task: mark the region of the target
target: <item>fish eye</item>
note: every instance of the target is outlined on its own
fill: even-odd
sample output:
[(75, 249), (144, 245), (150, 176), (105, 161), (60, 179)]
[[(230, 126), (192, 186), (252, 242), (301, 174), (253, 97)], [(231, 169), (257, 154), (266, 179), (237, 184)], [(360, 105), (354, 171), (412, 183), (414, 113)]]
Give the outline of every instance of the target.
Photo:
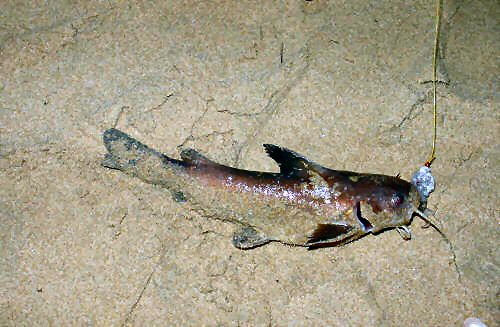
[(390, 203), (391, 201), (391, 206), (394, 208), (396, 208), (402, 205), (404, 201), (405, 198), (403, 194), (401, 193), (394, 193), (391, 198)]

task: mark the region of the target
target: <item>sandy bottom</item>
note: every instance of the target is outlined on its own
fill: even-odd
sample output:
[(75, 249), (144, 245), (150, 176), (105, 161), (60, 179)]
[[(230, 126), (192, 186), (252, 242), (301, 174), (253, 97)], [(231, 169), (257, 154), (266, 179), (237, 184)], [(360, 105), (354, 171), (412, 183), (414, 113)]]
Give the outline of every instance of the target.
[(277, 171), (276, 165), (265, 155), (261, 143), (274, 143), (293, 149), (330, 168), (400, 175), (408, 180), (430, 153), (432, 113), (431, 74), (434, 15), (433, 1), (313, 1), (278, 2), (232, 1), (209, 2), (163, 1), (144, 3), (85, 1), (70, 5), (65, 0), (39, 4), (15, 1), (0, 3), (0, 263), (0, 325), (108, 326), (112, 325), (335, 326), (460, 326), (467, 317), (479, 317), (490, 326), (499, 325), (499, 192), (500, 156), (498, 1), (445, 1), (439, 71), (439, 99), (437, 159), (432, 168), (438, 184), (428, 203), (449, 243), (431, 229), (421, 229), (421, 221), (413, 221), (413, 239), (404, 242), (395, 231), (369, 236), (346, 246), (310, 251), (274, 243), (248, 252), (231, 246), (232, 225), (197, 215), (187, 203), (176, 203), (167, 191), (99, 166), (103, 155), (102, 132), (113, 125), (175, 158), (181, 148), (194, 147), (218, 162), (246, 169)]

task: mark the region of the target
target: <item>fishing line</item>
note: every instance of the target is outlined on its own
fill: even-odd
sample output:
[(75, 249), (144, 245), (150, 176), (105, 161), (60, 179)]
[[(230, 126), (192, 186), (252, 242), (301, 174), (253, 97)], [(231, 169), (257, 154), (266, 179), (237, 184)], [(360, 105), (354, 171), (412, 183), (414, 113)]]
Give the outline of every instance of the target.
[(436, 0), (436, 11), (435, 34), (434, 42), (433, 63), (432, 81), (433, 85), (433, 132), (431, 153), (423, 166), (419, 170), (418, 172), (413, 175), (412, 182), (420, 193), (421, 199), (421, 209), (425, 209), (427, 204), (427, 200), (431, 192), (433, 192), (435, 187), (435, 181), (430, 169), (431, 165), (436, 158), (435, 154), (436, 152), (437, 128), (437, 62), (439, 50), (440, 19), (441, 17), (441, 0)]
[(436, 149), (437, 131), (437, 61), (439, 49), (440, 22), (441, 14), (441, 0), (436, 0), (436, 12), (435, 35), (434, 43), (433, 62), (433, 73), (432, 77), (433, 87), (433, 128), (432, 149), (428, 159), (425, 163), (425, 166), (430, 168), (432, 162), (436, 159), (435, 154)]

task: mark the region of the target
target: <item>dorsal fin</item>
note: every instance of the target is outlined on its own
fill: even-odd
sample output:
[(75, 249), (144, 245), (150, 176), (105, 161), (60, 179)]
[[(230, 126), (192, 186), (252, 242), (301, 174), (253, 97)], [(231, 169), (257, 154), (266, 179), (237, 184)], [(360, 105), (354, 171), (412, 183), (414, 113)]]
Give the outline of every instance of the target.
[(209, 165), (214, 164), (214, 162), (204, 156), (194, 149), (188, 148), (189, 149), (182, 150), (180, 154), (181, 158), (187, 163), (191, 165), (197, 166), (200, 165)]
[(267, 153), (273, 160), (277, 162), (280, 167), (280, 173), (287, 178), (295, 178), (314, 183), (320, 186), (328, 185), (325, 179), (323, 172), (324, 168), (321, 166), (311, 161), (302, 155), (289, 149), (272, 144), (264, 144)]
[(290, 178), (307, 179), (311, 178), (311, 172), (316, 172), (315, 169), (317, 165), (311, 162), (306, 158), (299, 154), (291, 150), (271, 144), (264, 144), (265, 149), (267, 153), (271, 158), (277, 162), (280, 168), (280, 173), (286, 177)]

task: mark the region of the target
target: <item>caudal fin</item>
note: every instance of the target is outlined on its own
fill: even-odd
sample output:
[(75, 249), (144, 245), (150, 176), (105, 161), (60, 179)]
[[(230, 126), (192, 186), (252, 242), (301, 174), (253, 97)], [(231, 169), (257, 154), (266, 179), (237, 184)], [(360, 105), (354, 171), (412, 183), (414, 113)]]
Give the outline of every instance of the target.
[[(152, 149), (131, 137), (127, 134), (121, 131), (114, 128), (110, 128), (103, 133), (103, 141), (106, 148), (108, 152), (112, 154), (117, 151), (131, 151), (152, 152), (150, 151), (157, 152)], [(116, 148), (118, 144), (119, 148)]]
[(103, 134), (103, 142), (108, 152), (102, 162), (102, 165), (109, 168), (122, 170), (129, 166), (134, 166), (136, 162), (139, 158), (152, 157), (150, 156), (158, 157), (165, 161), (169, 161), (173, 160), (133, 138), (127, 134), (114, 128), (106, 130)]

